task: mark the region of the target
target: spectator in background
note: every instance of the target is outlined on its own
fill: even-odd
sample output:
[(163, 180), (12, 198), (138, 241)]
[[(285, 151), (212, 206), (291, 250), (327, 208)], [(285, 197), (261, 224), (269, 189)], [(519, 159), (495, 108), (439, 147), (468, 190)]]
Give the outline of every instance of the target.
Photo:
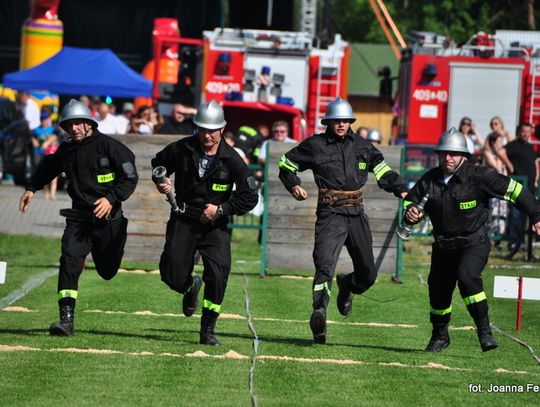
[(372, 145), (376, 147), (380, 145), (382, 141), (382, 139), (380, 133), (377, 129), (370, 129), (368, 132), (366, 139), (367, 141), (371, 142)]
[(151, 107), (146, 105), (140, 107), (136, 115), (134, 115), (131, 117), (129, 133), (142, 134), (153, 134), (153, 127), (151, 121)]
[[(505, 165), (511, 175), (527, 177), (527, 183), (525, 186), (533, 196), (536, 196), (536, 191), (538, 186), (539, 170), (535, 152), (533, 147), (529, 142), (533, 132), (533, 126), (529, 123), (520, 123), (517, 128), (516, 132), (517, 138), (498, 150), (497, 155)], [(513, 205), (510, 210), (508, 229), (509, 227), (509, 246), (510, 252), (506, 258), (510, 260), (519, 250), (521, 245), (524, 241), (524, 233), (527, 221), (527, 216), (518, 211)]]
[(90, 106), (89, 106), (91, 113), (92, 117), (96, 118), (98, 116), (98, 112), (100, 104), (101, 104), (101, 100), (99, 96), (93, 96), (90, 100)]
[(191, 121), (191, 117), (196, 114), (196, 109), (189, 107), (183, 105), (183, 104), (178, 103), (173, 105), (170, 116), (166, 118), (160, 130), (159, 134), (168, 134), (189, 135), (193, 134), (195, 127)]
[(476, 126), (469, 117), (463, 117), (460, 122), (459, 127), (459, 131), (464, 135), (467, 142), (467, 146), (471, 156), (475, 154), (480, 152), (484, 144), (484, 140), (478, 131), (477, 132)]
[(234, 148), (235, 151), (239, 154), (242, 159), (246, 164), (247, 165), (249, 164), (249, 160), (245, 154), (240, 148), (236, 147), (235, 146), (234, 134), (230, 131), (226, 131), (223, 133), (223, 137), (227, 143), (229, 145)]
[[(278, 142), (295, 143), (295, 140), (289, 137), (289, 124), (285, 121), (276, 121), (272, 126), (272, 134), (273, 136), (271, 140)], [(266, 162), (267, 147), (270, 140), (266, 140), (261, 144), (260, 152), (258, 158), (258, 163), (263, 166)]]
[(125, 134), (128, 132), (130, 125), (130, 120), (133, 113), (134, 108), (133, 103), (129, 102), (124, 102), (121, 115), (116, 116), (117, 123), (117, 127), (120, 134)]
[[(60, 132), (57, 126), (53, 124), (51, 116), (52, 110), (49, 108), (43, 107), (41, 115), (41, 121), (40, 126), (33, 130), (34, 162), (34, 169), (38, 165), (45, 155), (54, 154), (59, 144), (59, 136)], [(45, 198), (55, 200), (56, 198), (57, 182), (57, 178), (54, 178), (51, 182), (44, 187), (44, 194)]]
[(368, 132), (368, 128), (363, 126), (362, 126), (357, 129), (357, 134), (361, 137), (365, 139), (367, 138)]
[(488, 136), (489, 137), (497, 138), (500, 146), (504, 146), (509, 142), (515, 139), (514, 135), (510, 134), (509, 132), (505, 130), (504, 123), (499, 116), (494, 116), (490, 121), (490, 127), (492, 131)]
[(257, 126), (257, 130), (258, 132), (264, 140), (267, 140), (272, 136), (270, 132), (270, 129), (267, 124), (262, 123)]
[(101, 133), (106, 134), (117, 134), (122, 132), (122, 129), (119, 128), (119, 123), (117, 119), (114, 115), (110, 113), (110, 106), (106, 103), (102, 101), (99, 105), (96, 120), (98, 124), (98, 129)]
[[(500, 243), (500, 239), (506, 233), (507, 222), (508, 206), (507, 201), (494, 198), (492, 198), (489, 203), (491, 215), (488, 225), (490, 238), (496, 238), (494, 245), (495, 249), (501, 250)], [(508, 174), (506, 167), (501, 159), (497, 156), (497, 150), (502, 148), (501, 139), (497, 133), (490, 133), (484, 143), (482, 150), (482, 157), (484, 165), (494, 170), (498, 173), (504, 175)]]
[(40, 110), (36, 102), (31, 99), (29, 93), (26, 91), (19, 91), (16, 96), (16, 104), (18, 108), (22, 111), (24, 116), (32, 130), (40, 125)]
[(32, 141), (33, 134), (29, 127), (28, 123), (24, 116), (24, 114), (20, 108), (16, 108), (14, 114), (14, 120), (1, 132), (2, 136), (2, 155), (3, 171), (13, 175), (13, 180), (15, 185), (25, 186), (31, 172), (31, 158), (33, 146)]
[(162, 134), (161, 131), (164, 124), (164, 120), (163, 116), (159, 113), (159, 111), (157, 107), (152, 106), (150, 110), (150, 121), (152, 128), (154, 134)]
[(86, 105), (90, 110), (91, 107), (91, 102), (88, 96), (84, 95), (82, 95), (79, 97), (79, 101)]

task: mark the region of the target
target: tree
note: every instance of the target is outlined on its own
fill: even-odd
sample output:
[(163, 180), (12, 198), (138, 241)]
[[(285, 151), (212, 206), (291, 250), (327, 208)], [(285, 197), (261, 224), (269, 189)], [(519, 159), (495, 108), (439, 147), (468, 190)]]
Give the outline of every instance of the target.
[[(532, 0), (492, 0), (488, 2), (484, 0), (424, 0), (420, 1), (400, 0), (385, 0), (385, 5), (404, 38), (409, 31), (429, 31), (448, 36), (457, 43), (464, 43), (473, 35), (480, 31), (493, 33), (498, 29), (525, 30), (534, 30), (536, 26), (536, 15), (540, 13), (539, 6)], [(331, 6), (331, 13), (329, 33), (338, 32), (351, 42), (366, 42), (385, 43), (386, 39), (380, 26), (370, 6), (369, 0), (330, 0)]]

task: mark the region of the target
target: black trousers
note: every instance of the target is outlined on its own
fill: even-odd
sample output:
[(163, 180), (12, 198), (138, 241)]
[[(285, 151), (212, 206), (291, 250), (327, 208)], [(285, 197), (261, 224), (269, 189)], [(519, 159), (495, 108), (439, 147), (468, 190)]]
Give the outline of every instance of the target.
[[(199, 220), (173, 214), (167, 223), (166, 240), (163, 252), (160, 259), (160, 272), (162, 281), (168, 285), (171, 289), (180, 293), (185, 293), (191, 286), (193, 282), (192, 274), (194, 266), (194, 256), (197, 249), (201, 256), (204, 268), (203, 275), (203, 280), (205, 284), (204, 295), (205, 305), (207, 301), (219, 307), (223, 301), (231, 266), (230, 234), (227, 225), (227, 217), (221, 217), (213, 224), (201, 224)], [(211, 308), (217, 312), (219, 308)]]
[(127, 227), (128, 221), (125, 217), (121, 216), (115, 220), (108, 222), (87, 223), (66, 219), (66, 225), (62, 239), (58, 291), (65, 290), (77, 290), (79, 277), (83, 270), (85, 260), (90, 251), (98, 273), (104, 280), (111, 280), (117, 273), (121, 263), (127, 238)]
[(479, 244), (469, 247), (452, 250), (443, 250), (435, 242), (432, 247), (431, 266), (428, 281), (430, 305), (432, 309), (430, 316), (433, 323), (449, 323), (451, 313), (446, 313), (439, 315), (432, 310), (442, 311), (450, 309), (454, 290), (457, 283), (462, 299), (483, 292), (483, 283), (481, 274), (487, 262), (491, 248), (489, 241), (486, 241)]
[(345, 245), (352, 260), (353, 266), (353, 292), (359, 294), (365, 291), (375, 283), (377, 272), (374, 262), (371, 231), (369, 225), (367, 215), (363, 214), (354, 216), (337, 214), (330, 212), (319, 212), (315, 226), (315, 243), (313, 253), (314, 264), (316, 270), (313, 285), (313, 307), (318, 308), (322, 306), (327, 307), (333, 277), (341, 250)]

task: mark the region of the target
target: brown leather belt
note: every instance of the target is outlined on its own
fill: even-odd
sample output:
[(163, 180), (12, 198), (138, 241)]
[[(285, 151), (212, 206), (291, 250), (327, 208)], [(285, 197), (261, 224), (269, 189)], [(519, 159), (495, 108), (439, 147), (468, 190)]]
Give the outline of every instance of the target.
[(319, 189), (318, 202), (319, 206), (340, 206), (351, 207), (358, 206), (363, 204), (363, 196), (362, 198), (363, 190), (361, 189), (352, 191), (348, 191), (327, 189)]

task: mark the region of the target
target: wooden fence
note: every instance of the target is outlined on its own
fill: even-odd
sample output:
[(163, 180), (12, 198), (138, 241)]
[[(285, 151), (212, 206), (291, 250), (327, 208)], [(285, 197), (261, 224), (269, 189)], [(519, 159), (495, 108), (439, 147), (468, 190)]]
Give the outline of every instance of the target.
[[(278, 177), (278, 162), (280, 157), (295, 145), (291, 144), (272, 142), (269, 147), (268, 196), (267, 208), (268, 212), (268, 223), (266, 233), (266, 266), (271, 274), (271, 268), (313, 269), (312, 255), (314, 240), (314, 229), (318, 190), (313, 180), (312, 171), (307, 171), (299, 174), (303, 186), (311, 197), (304, 201), (296, 201), (283, 186)], [(365, 211), (369, 218), (373, 237), (373, 247), (376, 265), (380, 272), (394, 273), (396, 269), (397, 246), (396, 223), (399, 200), (392, 194), (388, 193), (377, 186), (373, 174), (370, 174), (368, 182), (364, 188), (364, 197)], [(395, 170), (399, 172), (401, 156), (401, 147), (395, 146), (379, 147), (385, 157), (385, 161)], [(337, 271), (352, 271), (352, 263), (345, 247), (339, 259)]]

